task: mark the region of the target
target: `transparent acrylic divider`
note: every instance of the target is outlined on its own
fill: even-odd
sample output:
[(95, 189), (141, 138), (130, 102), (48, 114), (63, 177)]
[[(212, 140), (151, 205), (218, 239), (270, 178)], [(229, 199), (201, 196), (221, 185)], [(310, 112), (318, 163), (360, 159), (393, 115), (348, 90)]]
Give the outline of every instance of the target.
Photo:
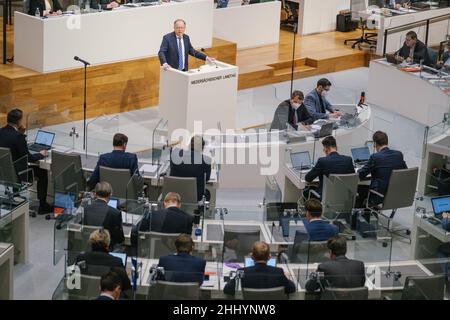
[(152, 136), (151, 147), (150, 152), (145, 152), (143, 155), (145, 159), (151, 160), (152, 164), (160, 164), (162, 155), (163, 155), (163, 151), (167, 146), (169, 140), (168, 131), (168, 120), (163, 119), (161, 118), (152, 132)]
[(63, 258), (64, 264), (68, 263), (66, 258), (68, 254), (68, 238), (69, 228), (72, 223), (76, 222), (76, 216), (72, 214), (69, 210), (65, 210), (55, 218), (54, 227), (53, 260), (53, 265), (57, 265)]
[[(87, 137), (86, 142), (86, 151), (88, 155), (97, 155), (109, 152), (111, 152), (112, 148), (113, 136), (120, 131), (121, 114), (111, 115), (107, 115), (103, 114), (95, 118), (88, 120), (86, 126), (86, 133)], [(135, 152), (134, 148), (126, 150), (131, 152)], [(81, 148), (78, 149), (82, 150)]]
[[(12, 212), (13, 208), (11, 204), (9, 203), (8, 198), (4, 197), (4, 191), (2, 191), (2, 195), (0, 197), (0, 242), (5, 243), (13, 243), (12, 230)], [(0, 190), (6, 188), (4, 187), (9, 187), (9, 183), (8, 186), (1, 182), (0, 183)]]

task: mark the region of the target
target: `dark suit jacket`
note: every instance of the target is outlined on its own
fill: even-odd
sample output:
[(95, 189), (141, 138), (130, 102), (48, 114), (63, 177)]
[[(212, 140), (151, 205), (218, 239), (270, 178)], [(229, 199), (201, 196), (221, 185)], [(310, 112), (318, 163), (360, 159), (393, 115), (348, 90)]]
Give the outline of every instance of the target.
[[(357, 172), (361, 180), (371, 173), (371, 180), (370, 189), (375, 191), (384, 195), (387, 190), (392, 170), (401, 169), (406, 169), (407, 166), (403, 158), (403, 155), (400, 151), (392, 150), (387, 147), (371, 155), (367, 164)], [(372, 203), (379, 203), (383, 201), (371, 197)]]
[[(181, 164), (174, 163), (174, 159), (171, 159), (170, 166), (170, 175), (177, 177), (195, 177), (197, 182), (197, 200), (200, 201), (203, 195), (205, 186), (205, 174), (206, 176), (206, 182), (209, 181), (211, 173), (211, 159), (203, 155), (196, 152), (188, 151), (180, 149), (178, 150), (173, 150), (171, 154), (178, 154), (178, 158), (183, 160)], [(198, 161), (195, 159), (201, 159), (201, 163)]]
[(294, 116), (294, 112), (297, 112), (297, 116), (298, 122), (305, 124), (312, 124), (314, 120), (310, 115), (304, 104), (303, 104), (296, 110), (292, 107), (289, 100), (286, 100), (280, 103), (275, 112), (273, 120), (271, 126), (270, 130), (285, 130), (287, 126), (286, 125), (287, 122), (297, 130), (298, 126), (293, 124)]
[(122, 216), (120, 211), (116, 209), (109, 206), (104, 200), (96, 199), (92, 204), (88, 206), (84, 209), (83, 224), (91, 226), (102, 226), (110, 232), (111, 240), (111, 249), (115, 244), (123, 243), (124, 239), (123, 229), (122, 224)]
[[(185, 233), (190, 235), (192, 232), (193, 216), (187, 213), (176, 207), (169, 207), (169, 208), (158, 211), (151, 214), (151, 231), (163, 233)], [(144, 217), (140, 226), (139, 231), (150, 231), (150, 216)]]
[(100, 295), (94, 300), (107, 301), (114, 301), (114, 299), (108, 296)]
[(342, 155), (336, 152), (331, 152), (328, 156), (319, 158), (315, 166), (305, 175), (305, 179), (307, 182), (311, 182), (317, 177), (319, 177), (319, 194), (322, 194), (323, 182), (323, 177), (324, 175), (328, 177), (331, 174), (350, 174), (355, 172), (352, 158), (348, 156)]
[(310, 241), (325, 241), (338, 234), (338, 228), (336, 225), (332, 224), (325, 220), (315, 220), (309, 223), (308, 219), (304, 218), (303, 221), (305, 227), (308, 233)]
[(109, 271), (113, 271), (118, 274), (121, 280), (122, 284), (122, 291), (128, 290), (131, 288), (131, 284), (130, 280), (122, 263), (121, 259), (113, 256), (106, 252), (98, 251), (91, 251), (80, 254), (77, 258), (76, 263), (81, 266), (80, 262), (84, 261), (85, 268), (81, 267), (81, 273), (84, 274), (94, 276), (101, 276), (105, 273)]
[[(29, 10), (28, 14), (34, 16), (36, 11), (36, 8), (39, 8), (40, 14), (42, 16), (45, 9), (45, 1), (43, 0), (30, 0), (29, 9)], [(56, 12), (56, 11), (60, 10), (62, 11), (63, 9), (61, 5), (58, 0), (50, 0), (49, 1), (51, 5), (51, 3), (50, 1), (53, 1), (52, 11)]]
[[(391, 1), (389, 0), (376, 0), (375, 3), (378, 7), (382, 8), (383, 7), (391, 7), (391, 4), (390, 6)], [(396, 0), (395, 3), (398, 4), (403, 4), (409, 2), (409, 0)]]
[[(328, 117), (329, 116), (326, 114), (326, 110), (332, 113), (335, 111), (332, 107), (330, 102), (325, 98), (321, 96), (319, 98), (319, 95), (316, 89), (313, 89), (305, 98), (304, 103), (309, 113), (313, 118), (314, 120), (321, 119), (327, 119)], [(323, 105), (324, 108), (322, 110), (322, 105), (320, 102), (321, 98), (322, 99)]]
[[(179, 69), (179, 60), (178, 47), (177, 40), (175, 32), (171, 32), (171, 33), (164, 35), (158, 54), (160, 61), (161, 65), (168, 63), (172, 68)], [(185, 70), (188, 70), (188, 55), (194, 56), (194, 57), (202, 60), (206, 60), (206, 55), (194, 49), (191, 43), (188, 35), (184, 34), (183, 37), (185, 52), (184, 50), (185, 58), (184, 56), (185, 66)]]
[[(269, 266), (265, 264), (258, 263), (251, 267), (240, 269), (244, 271), (244, 276), (241, 281), (241, 287), (246, 288), (263, 289), (268, 288), (272, 288), (284, 286), (286, 295), (295, 292), (296, 288), (294, 283), (287, 278), (284, 273), (283, 269), (276, 267)], [(236, 286), (235, 279), (231, 279), (225, 286), (224, 289), (224, 293), (230, 295), (234, 295)]]
[[(364, 263), (361, 261), (347, 259), (345, 256), (340, 256), (332, 260), (319, 264), (317, 271), (324, 273), (324, 278), (321, 282), (323, 287), (344, 288), (352, 288), (363, 287), (365, 284), (365, 270)], [(306, 290), (310, 292), (317, 290), (320, 286), (318, 282), (313, 280), (308, 280), (305, 286)]]
[(90, 0), (90, 7), (94, 9), (98, 9), (100, 5), (104, 11), (105, 10), (107, 9), (107, 5), (114, 1), (112, 0)]
[(138, 175), (138, 160), (136, 154), (134, 154), (118, 150), (114, 150), (110, 153), (102, 154), (99, 158), (95, 169), (88, 182), (89, 188), (93, 189), (100, 180), (99, 175), (99, 167), (101, 166), (118, 169), (130, 169), (130, 175), (137, 173)]
[[(421, 60), (424, 60), (423, 64), (429, 66), (431, 66), (432, 63), (430, 58), (429, 58), (427, 46), (422, 42), (418, 39), (414, 49), (414, 56), (413, 58), (415, 63), (420, 63)], [(405, 59), (409, 57), (410, 53), (410, 49), (405, 43), (397, 52), (399, 56), (403, 57)]]
[(160, 257), (158, 265), (159, 266), (164, 268), (165, 274), (164, 278), (166, 281), (177, 282), (197, 282), (202, 283), (206, 265), (206, 261), (187, 253), (179, 253), (171, 255)]

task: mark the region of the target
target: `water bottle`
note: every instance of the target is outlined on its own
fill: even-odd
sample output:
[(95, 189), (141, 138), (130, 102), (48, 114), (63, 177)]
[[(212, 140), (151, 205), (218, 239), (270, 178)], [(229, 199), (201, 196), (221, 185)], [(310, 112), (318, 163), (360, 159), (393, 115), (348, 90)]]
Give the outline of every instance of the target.
[(35, 15), (35, 16), (40, 18), (40, 12), (39, 8), (36, 8)]

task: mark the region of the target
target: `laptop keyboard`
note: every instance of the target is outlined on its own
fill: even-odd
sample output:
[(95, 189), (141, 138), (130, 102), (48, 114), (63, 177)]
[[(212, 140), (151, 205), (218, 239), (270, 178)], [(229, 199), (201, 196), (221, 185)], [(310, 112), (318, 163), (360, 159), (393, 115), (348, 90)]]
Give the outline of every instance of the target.
[(49, 150), (50, 148), (50, 147), (42, 145), (34, 144), (33, 144), (28, 147), (31, 151), (39, 152), (43, 150)]

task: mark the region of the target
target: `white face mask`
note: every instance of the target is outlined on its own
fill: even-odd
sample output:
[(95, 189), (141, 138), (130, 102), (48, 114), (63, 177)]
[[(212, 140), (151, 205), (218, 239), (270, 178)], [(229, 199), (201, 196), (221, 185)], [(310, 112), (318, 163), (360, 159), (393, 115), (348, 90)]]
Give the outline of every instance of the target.
[(291, 103), (291, 105), (296, 111), (300, 106), (302, 104), (298, 103)]

